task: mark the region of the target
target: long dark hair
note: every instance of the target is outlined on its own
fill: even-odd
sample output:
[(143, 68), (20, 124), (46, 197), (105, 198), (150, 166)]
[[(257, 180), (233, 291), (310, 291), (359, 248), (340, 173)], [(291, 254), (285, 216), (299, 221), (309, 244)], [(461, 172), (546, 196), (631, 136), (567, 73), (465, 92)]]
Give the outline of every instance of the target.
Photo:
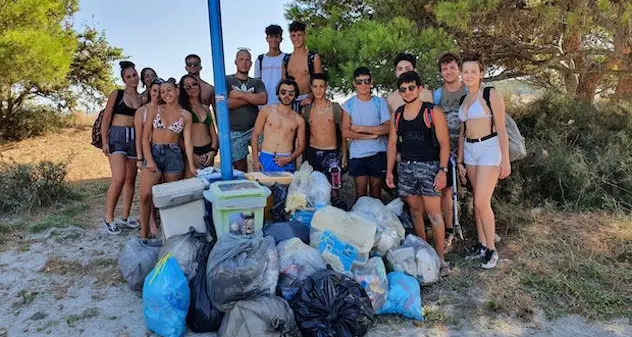
[[(184, 86), (184, 80), (187, 78), (191, 78), (195, 80), (198, 84), (199, 86), (199, 81), (193, 76), (188, 74), (186, 75), (182, 76), (179, 82), (179, 103), (182, 108), (192, 113), (193, 113), (193, 111), (190, 100), (189, 101), (189, 96)], [(198, 100), (202, 99), (201, 98), (201, 88), (200, 88), (198, 96)]]
[(129, 61), (120, 61), (119, 63), (120, 69), (120, 73), (121, 79), (124, 79), (124, 71), (129, 68), (135, 68), (135, 64), (133, 62)]
[[(146, 67), (142, 69), (140, 74), (141, 80), (143, 87), (146, 87), (146, 85), (144, 81), (145, 76), (148, 71), (152, 71), (155, 75), (157, 79), (158, 77), (158, 76), (155, 70), (149, 67)], [(153, 81), (148, 87), (150, 88), (153, 84)]]
[[(159, 86), (166, 81), (163, 80), (163, 79), (156, 77), (150, 84), (147, 89), (147, 95), (148, 99), (147, 103), (150, 103), (152, 99), (151, 96), (151, 90), (155, 85)], [(159, 93), (158, 97), (158, 101), (157, 104), (161, 104), (162, 100)]]

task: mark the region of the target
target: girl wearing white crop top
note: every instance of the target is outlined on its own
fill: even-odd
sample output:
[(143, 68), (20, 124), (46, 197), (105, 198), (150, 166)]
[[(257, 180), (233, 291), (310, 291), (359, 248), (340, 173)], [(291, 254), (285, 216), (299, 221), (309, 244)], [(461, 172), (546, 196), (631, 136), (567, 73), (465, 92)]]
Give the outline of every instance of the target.
[(465, 97), (459, 111), (459, 117), (462, 122), (461, 126), (457, 156), (458, 167), (461, 180), (465, 184), (466, 176), (470, 180), (473, 194), (478, 241), (468, 258), (482, 258), (481, 268), (490, 269), (495, 267), (499, 259), (495, 244), (495, 218), (491, 205), (492, 196), (498, 180), (504, 179), (510, 175), (511, 169), (509, 158), (508, 139), (505, 123), (505, 107), (501, 94), (492, 88), (489, 96), (491, 110), (483, 97), (484, 90), (481, 85), (484, 69), (481, 58), (477, 56), (466, 56), (463, 58), (462, 73), (463, 82), (468, 88), (468, 93)]

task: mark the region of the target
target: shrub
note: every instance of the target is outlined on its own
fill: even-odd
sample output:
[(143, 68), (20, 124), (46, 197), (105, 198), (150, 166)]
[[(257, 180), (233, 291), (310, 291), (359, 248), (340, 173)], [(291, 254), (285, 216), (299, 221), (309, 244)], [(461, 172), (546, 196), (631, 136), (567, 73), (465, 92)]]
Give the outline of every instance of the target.
[(517, 122), (525, 139), (529, 153), (528, 157), (512, 164), (512, 177), (499, 185), (498, 200), (515, 204), (538, 205), (548, 202), (564, 207), (589, 210), (604, 209), (616, 211), (632, 211), (632, 109), (626, 105), (605, 102), (595, 106), (559, 96), (546, 96), (528, 105), (510, 108), (510, 112)]
[(27, 106), (15, 112), (9, 118), (0, 123), (0, 141), (15, 141), (41, 135), (64, 128), (72, 126), (73, 119), (72, 115), (66, 115), (58, 112), (47, 106)]
[(44, 207), (74, 199), (78, 196), (69, 186), (65, 180), (66, 174), (66, 164), (45, 161), (37, 164), (0, 164), (0, 213), (14, 213), (31, 210), (40, 207)]

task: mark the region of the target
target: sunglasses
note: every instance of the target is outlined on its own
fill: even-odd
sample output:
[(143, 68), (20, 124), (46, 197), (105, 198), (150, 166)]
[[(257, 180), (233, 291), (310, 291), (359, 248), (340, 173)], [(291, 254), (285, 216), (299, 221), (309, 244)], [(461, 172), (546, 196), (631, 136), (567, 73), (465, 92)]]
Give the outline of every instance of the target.
[(295, 91), (280, 90), (279, 93), (279, 94), (284, 96), (286, 95), (293, 96), (295, 95)]
[(183, 87), (187, 90), (190, 90), (195, 87), (199, 87), (199, 84), (196, 82), (193, 83), (188, 85), (186, 85)]
[(407, 87), (405, 86), (399, 87), (399, 91), (400, 93), (404, 93), (408, 91), (414, 91), (417, 87), (417, 85), (413, 84), (412, 84)]
[(189, 67), (196, 67), (200, 66), (201, 62), (192, 62), (191, 63), (187, 63), (185, 64)]
[(355, 82), (356, 85), (370, 85), (371, 83), (371, 79), (356, 79)]

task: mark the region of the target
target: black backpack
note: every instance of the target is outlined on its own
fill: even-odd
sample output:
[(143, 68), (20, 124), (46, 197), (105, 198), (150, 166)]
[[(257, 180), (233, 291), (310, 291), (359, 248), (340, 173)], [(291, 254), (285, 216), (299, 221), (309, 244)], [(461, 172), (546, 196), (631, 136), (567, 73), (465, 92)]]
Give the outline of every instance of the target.
[[(92, 139), (91, 144), (101, 150), (103, 145), (102, 140), (101, 128), (102, 126), (103, 117), (105, 109), (102, 109), (99, 113), (93, 125), (92, 130)], [(123, 99), (124, 91), (122, 90), (117, 90), (117, 96), (115, 101), (115, 105), (119, 103)]]
[[(308, 71), (310, 75), (311, 78), (315, 72), (314, 65), (314, 61), (316, 54), (316, 52), (310, 50), (308, 53)], [(282, 61), (283, 72), (285, 76), (285, 78), (288, 78), (288, 74), (287, 69), (292, 54), (290, 53), (284, 55), (283, 62)]]

